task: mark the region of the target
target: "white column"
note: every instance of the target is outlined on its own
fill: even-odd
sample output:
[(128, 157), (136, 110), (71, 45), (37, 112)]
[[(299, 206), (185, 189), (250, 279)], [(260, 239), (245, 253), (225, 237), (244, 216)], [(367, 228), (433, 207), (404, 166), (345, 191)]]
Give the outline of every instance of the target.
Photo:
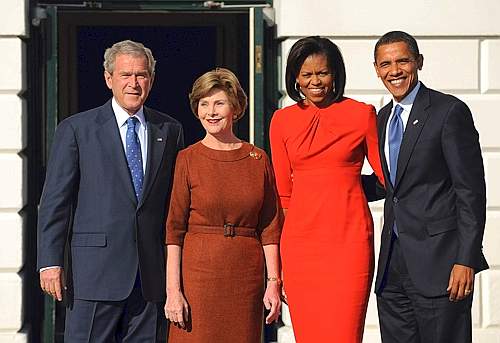
[(1, 192), (0, 203), (0, 227), (2, 246), (0, 253), (0, 342), (26, 342), (26, 335), (18, 332), (21, 328), (22, 322), (21, 312), (22, 308), (22, 281), (18, 274), (23, 265), (22, 255), (22, 239), (23, 221), (18, 212), (22, 209), (25, 203), (25, 186), (26, 165), (19, 153), (25, 146), (26, 138), (23, 133), (26, 129), (25, 106), (24, 101), (17, 95), (25, 89), (26, 72), (24, 44), (20, 38), (26, 35), (27, 9), (27, 1), (21, 0), (2, 1), (0, 16), (0, 67), (2, 73), (0, 80), (0, 188)]

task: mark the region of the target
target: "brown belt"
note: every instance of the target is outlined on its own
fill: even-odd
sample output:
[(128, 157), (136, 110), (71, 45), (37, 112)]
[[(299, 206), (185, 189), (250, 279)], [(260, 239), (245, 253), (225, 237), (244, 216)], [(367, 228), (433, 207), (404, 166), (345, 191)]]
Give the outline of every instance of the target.
[(249, 227), (241, 227), (230, 223), (227, 223), (222, 226), (195, 225), (189, 225), (187, 233), (218, 234), (222, 234), (226, 237), (242, 236), (249, 237), (257, 237), (257, 233), (255, 228)]

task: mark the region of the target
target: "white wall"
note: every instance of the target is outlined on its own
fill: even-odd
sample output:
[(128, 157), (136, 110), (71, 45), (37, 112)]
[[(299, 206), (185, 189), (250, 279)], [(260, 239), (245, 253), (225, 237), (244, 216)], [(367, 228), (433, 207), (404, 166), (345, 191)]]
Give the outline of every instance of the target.
[[(373, 2), (356, 0), (346, 1), (316, 0), (274, 0), (278, 37), (284, 39), (281, 45), (281, 74), (284, 78), (286, 57), (291, 46), (298, 38), (310, 35), (320, 35), (329, 37), (341, 48), (346, 63), (347, 73), (346, 95), (371, 104), (379, 108), (391, 99), (376, 76), (373, 66), (373, 47), (378, 37), (389, 30), (402, 30), (416, 36), (421, 52), (424, 56), (424, 66), (419, 78), (429, 87), (451, 93), (465, 101), (471, 108), (480, 137), (486, 173), (488, 210), (484, 242), (484, 251), (491, 269), (476, 276), (475, 296), (473, 305), (474, 343), (500, 343), (500, 113), (500, 0), (433, 0), (411, 1), (393, 0)], [(380, 342), (375, 300), (372, 293), (369, 304), (364, 343)], [(286, 324), (279, 332), (279, 343), (294, 342), (288, 312), (283, 317)], [(382, 219), (382, 201), (372, 206), (376, 235), (380, 234)], [(379, 242), (378, 238), (375, 243), (378, 254)], [(283, 79), (280, 90), (285, 92)], [(289, 99), (284, 99), (283, 103), (289, 103)]]
[(388, 31), (399, 29), (411, 31), (413, 35), (442, 36), (480, 36), (497, 35), (500, 31), (500, 3), (496, 0), (422, 0), (418, 1), (406, 0), (384, 0), (378, 1), (348, 0), (274, 0), (274, 4), (278, 26), (278, 35), (282, 37), (315, 35), (356, 37), (365, 36), (379, 36)]
[[(378, 108), (390, 98), (375, 75), (372, 65), (373, 46), (378, 36), (390, 30), (400, 29), (416, 35), (425, 58), (421, 79), (427, 86), (449, 92), (463, 99), (471, 108), (480, 134), (486, 171), (488, 194), (487, 228), (485, 232), (484, 251), (492, 269), (477, 276), (474, 304), (474, 343), (500, 343), (500, 176), (500, 115), (500, 0), (423, 0), (419, 1), (391, 0), (374, 2), (355, 0), (346, 1), (324, 0), (275, 0), (278, 37), (284, 39), (281, 45), (282, 59), (286, 59), (289, 48), (297, 38), (309, 35), (321, 35), (330, 37), (341, 47), (347, 64), (347, 95), (373, 104)], [(23, 38), (27, 36), (28, 0), (3, 0), (0, 15), (0, 71), (0, 121), (3, 125), (0, 137), (0, 228), (2, 243), (0, 254), (0, 343), (25, 342), (26, 336), (18, 332), (21, 326), (22, 282), (17, 273), (22, 267), (22, 219), (18, 212), (24, 205), (26, 165), (19, 153), (25, 147), (26, 105), (19, 95), (26, 88), (26, 65)], [(372, 295), (369, 306), (364, 343), (379, 342), (375, 303)], [(382, 223), (381, 202), (372, 207), (377, 234)], [(293, 342), (293, 334), (289, 325), (280, 330), (280, 342)], [(286, 312), (283, 320), (290, 325)], [(285, 66), (282, 62), (281, 70), (283, 76)]]
[(0, 67), (2, 74), (0, 78), (0, 121), (2, 128), (0, 138), (0, 232), (2, 243), (0, 254), (0, 343), (17, 342), (26, 342), (26, 336), (18, 332), (21, 327), (22, 289), (22, 282), (17, 273), (23, 265), (22, 254), (22, 231), (23, 221), (18, 212), (24, 205), (26, 165), (19, 153), (24, 147), (25, 138), (24, 134), (25, 126), (25, 104), (18, 94), (25, 89), (25, 48), (21, 38), (26, 35), (27, 1), (21, 0), (3, 0), (0, 15), (0, 50), (1, 54)]

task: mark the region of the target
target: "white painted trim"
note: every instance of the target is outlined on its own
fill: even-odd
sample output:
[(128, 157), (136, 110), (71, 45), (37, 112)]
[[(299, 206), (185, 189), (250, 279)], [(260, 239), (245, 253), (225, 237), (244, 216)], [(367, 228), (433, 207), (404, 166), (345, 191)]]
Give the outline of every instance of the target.
[(255, 51), (254, 47), (255, 35), (255, 26), (254, 24), (255, 10), (253, 7), (249, 9), (249, 107), (248, 105), (249, 113), (249, 143), (254, 144), (255, 131), (255, 127), (254, 123), (255, 119), (255, 84), (254, 80), (255, 74)]

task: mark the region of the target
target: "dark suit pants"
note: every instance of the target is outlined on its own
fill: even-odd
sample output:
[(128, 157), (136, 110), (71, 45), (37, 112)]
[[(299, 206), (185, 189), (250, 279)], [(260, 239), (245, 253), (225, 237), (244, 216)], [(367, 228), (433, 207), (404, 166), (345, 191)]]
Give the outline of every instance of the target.
[(410, 279), (398, 239), (394, 239), (392, 245), (389, 265), (386, 272), (384, 286), (377, 296), (377, 303), (382, 341), (384, 343), (472, 343), (472, 332), (471, 315), (472, 295), (459, 302), (451, 302), (447, 295), (429, 298), (418, 293)]
[(122, 301), (91, 301), (75, 299), (72, 307), (66, 309), (65, 342), (70, 343), (150, 343), (157, 341), (157, 336), (159, 329), (160, 319), (159, 311), (163, 312), (160, 304), (144, 301), (140, 288), (134, 287), (130, 296), (126, 299)]

